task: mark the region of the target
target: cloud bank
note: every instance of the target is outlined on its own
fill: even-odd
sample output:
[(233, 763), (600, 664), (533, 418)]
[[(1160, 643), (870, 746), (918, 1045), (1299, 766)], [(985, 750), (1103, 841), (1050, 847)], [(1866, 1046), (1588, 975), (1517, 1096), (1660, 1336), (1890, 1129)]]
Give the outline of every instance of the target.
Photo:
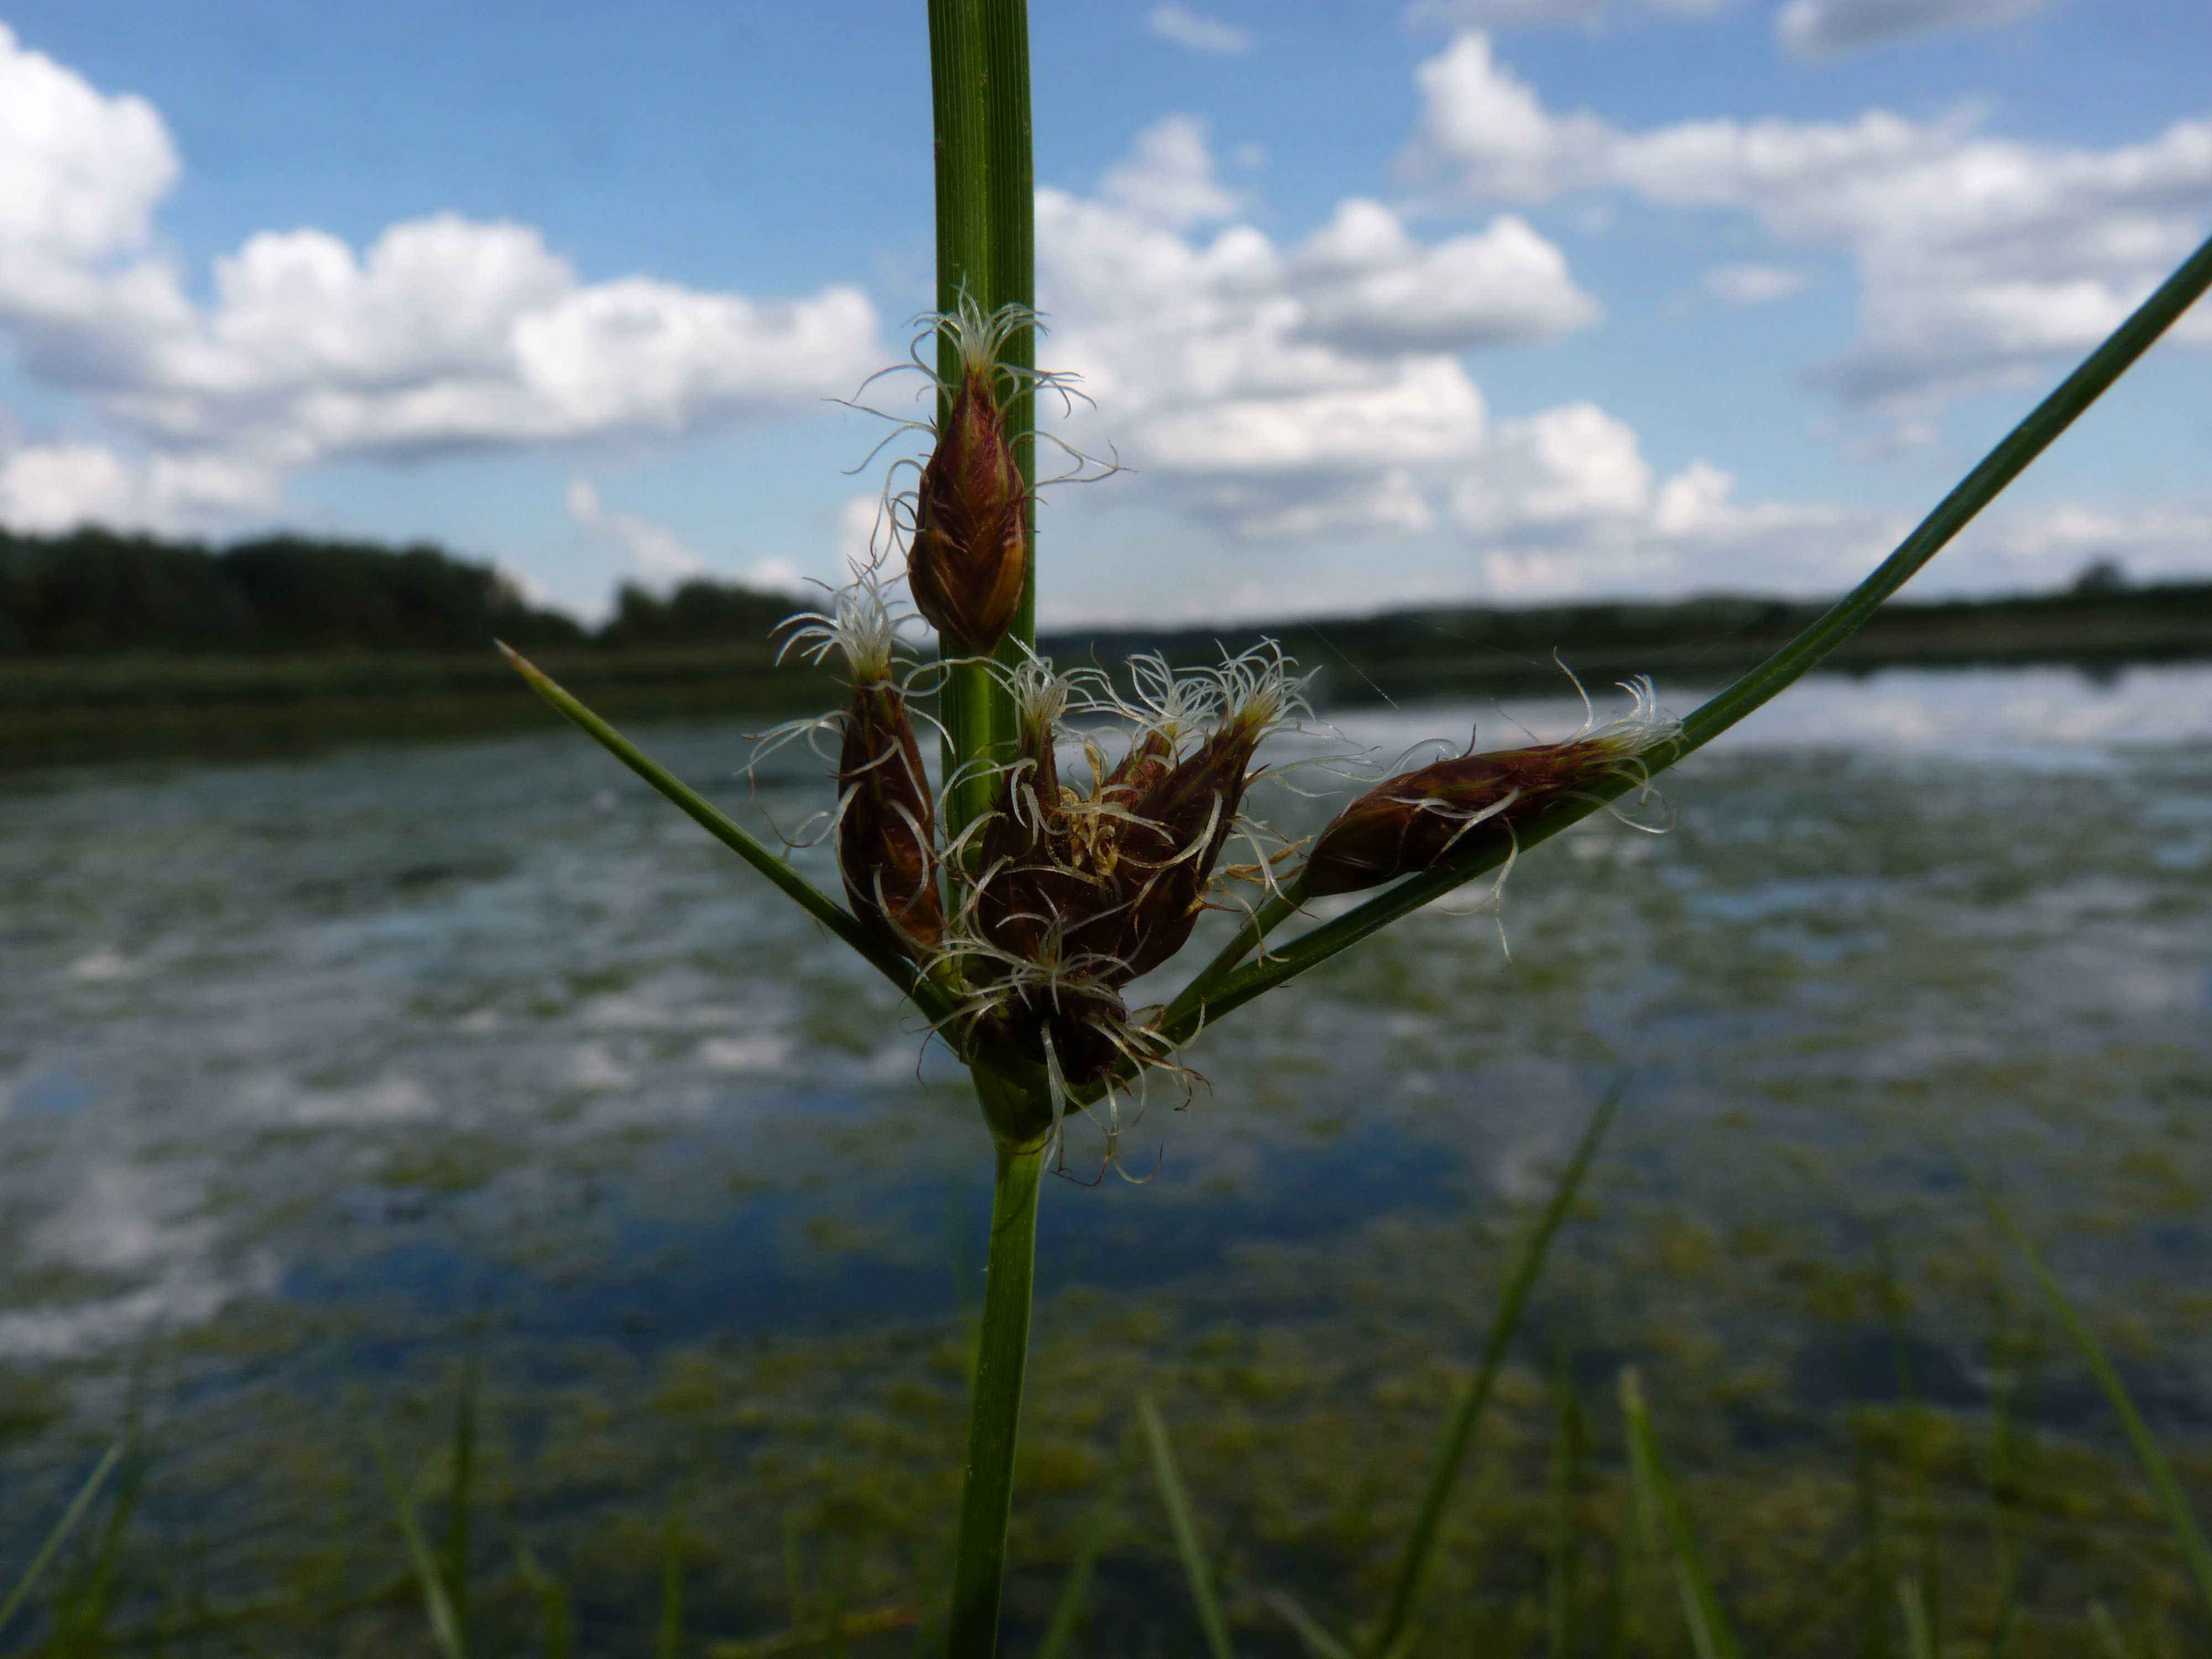
[[(1494, 420), (1463, 355), (1552, 340), (1597, 322), (1601, 307), (1573, 281), (1565, 254), (1514, 213), (1498, 213), (1479, 230), (1424, 244), (1392, 208), (1364, 197), (1342, 201), (1322, 228), (1285, 247), (1233, 216), (1198, 129), (1177, 118), (1139, 138), (1133, 163), (1109, 171), (1095, 198), (1047, 189), (1037, 199), (1041, 299), (1055, 324), (1046, 360), (1081, 374), (1097, 409), (1079, 409), (1066, 428), (1071, 441), (1098, 451), (1109, 441), (1153, 490), (1257, 546), (1322, 535), (1457, 531), (1476, 551), (1484, 585), (1504, 597), (1663, 588), (1705, 580), (1809, 590), (1832, 586), (1881, 549), (1887, 522), (1831, 507), (1737, 504), (1729, 474), (1703, 461), (1671, 477), (1656, 477), (1631, 427), (1588, 402)], [(1172, 152), (1182, 172), (1144, 191), (1127, 187), (1133, 172)], [(1375, 603), (1403, 597), (1368, 578), (1358, 583)]]
[(180, 167), (161, 116), (141, 99), (106, 94), (0, 27), (0, 321), (21, 371), (46, 387), (82, 397), (136, 443), (131, 455), (79, 441), (31, 443), (0, 459), (0, 516), (25, 527), (53, 528), (88, 520), (162, 524), (270, 504), (288, 472), (332, 458), (404, 459), (482, 449), (687, 432), (785, 415), (852, 386), (882, 359), (875, 309), (860, 288), (838, 284), (793, 301), (700, 291), (641, 276), (586, 283), (527, 226), (441, 215), (392, 226), (363, 251), (316, 229), (262, 233), (215, 264), (213, 303), (198, 305), (155, 238), (154, 218)]
[[(1842, 351), (1809, 370), (1810, 380), (1852, 406), (1923, 410), (1960, 397), (2038, 380), (2100, 341), (2212, 228), (2212, 118), (2180, 121), (2148, 142), (2103, 149), (2050, 146), (1981, 135), (1965, 122), (1928, 125), (1875, 110), (1844, 124), (1717, 118), (1626, 131), (1588, 113), (1555, 114), (1496, 58), (1486, 35), (1467, 32), (1418, 70), (1424, 106), (1419, 134), (1406, 161), (1407, 173), (1434, 193), (1462, 203), (1534, 204), (1584, 191), (1620, 191), (1660, 207), (1731, 210), (1752, 217), (1778, 245), (1844, 254), (1859, 276), (1858, 334)], [(2184, 336), (2212, 337), (2199, 319), (2183, 325)]]

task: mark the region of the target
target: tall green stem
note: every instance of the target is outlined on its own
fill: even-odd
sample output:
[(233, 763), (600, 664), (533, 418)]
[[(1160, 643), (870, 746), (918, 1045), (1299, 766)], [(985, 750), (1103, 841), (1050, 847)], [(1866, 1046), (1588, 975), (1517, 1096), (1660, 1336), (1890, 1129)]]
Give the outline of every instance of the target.
[[(951, 315), (966, 298), (988, 313), (1008, 306), (1034, 307), (1034, 199), (1025, 0), (929, 0), (935, 159), (938, 311)], [(956, 1555), (948, 1650), (954, 1659), (988, 1659), (995, 1650), (1031, 1302), (1036, 1215), (1048, 1109), (1036, 1087), (981, 1067), (975, 1079), (998, 1154), (992, 1229)], [(943, 697), (948, 778), (968, 768), (975, 775), (947, 793), (946, 834), (956, 836), (990, 808), (991, 778), (974, 763), (1010, 752), (1017, 727), (1010, 695), (985, 664), (951, 666)], [(1035, 490), (1034, 394), (1024, 372), (1035, 367), (1034, 328), (1024, 325), (1009, 336), (1000, 361), (1015, 372), (1002, 413), (1026, 489)], [(1020, 609), (999, 654), (1002, 663), (1018, 663), (1035, 639), (1034, 495)], [(950, 338), (939, 337), (939, 379), (955, 386), (960, 368)]]
[[(929, 0), (935, 154), (938, 310), (951, 315), (965, 295), (988, 313), (1007, 305), (1034, 306), (1034, 195), (1025, 0)], [(1010, 748), (1015, 733), (1012, 701), (985, 665), (963, 664), (950, 670), (945, 700), (948, 713), (947, 770)], [(1035, 487), (1034, 394), (1020, 374), (1002, 412), (1024, 484)], [(1035, 536), (1032, 524), (1020, 610), (999, 653), (1001, 662), (1015, 664), (1035, 639)], [(948, 800), (948, 832), (955, 836), (989, 808), (989, 780), (980, 775)], [(1000, 357), (1018, 372), (1035, 367), (1034, 329), (1014, 330)], [(939, 338), (939, 373), (945, 386), (957, 385), (958, 364), (952, 342)], [(940, 398), (939, 419), (948, 412), (949, 397)]]
[[(1044, 1153), (1042, 1144), (1021, 1149), (1000, 1143), (998, 1152), (985, 1290), (977, 1341), (969, 1438), (957, 1542), (947, 1652), (952, 1659), (992, 1659), (997, 1639), (1015, 1454), (1024, 1385), (1033, 1285), (1036, 1218)], [(994, 1086), (986, 1074), (978, 1074), (979, 1091)]]

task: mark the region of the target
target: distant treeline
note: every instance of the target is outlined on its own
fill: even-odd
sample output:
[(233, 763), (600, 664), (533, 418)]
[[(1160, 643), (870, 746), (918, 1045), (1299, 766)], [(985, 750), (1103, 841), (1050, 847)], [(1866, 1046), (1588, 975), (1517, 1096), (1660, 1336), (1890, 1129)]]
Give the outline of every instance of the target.
[(626, 585), (610, 620), (594, 632), (562, 614), (535, 607), (504, 574), (426, 545), (399, 549), (281, 535), (215, 550), (88, 529), (54, 538), (0, 534), (0, 656), (410, 654), (484, 650), (495, 637), (531, 651), (595, 645), (630, 649), (762, 642), (775, 624), (801, 605), (791, 599), (704, 581), (689, 582), (665, 598)]
[[(1190, 629), (1139, 629), (1065, 632), (1040, 644), (1060, 661), (1111, 665), (1134, 651), (1157, 652), (1176, 664), (1198, 664), (1271, 638), (1319, 678), (1318, 696), (1330, 702), (1409, 698), (1470, 690), (1518, 690), (1560, 682), (1561, 663), (1596, 687), (1628, 675), (1650, 674), (1676, 686), (1714, 686), (1774, 651), (1823, 613), (1827, 603), (1723, 595), (1660, 602), (1605, 602), (1522, 607), (1438, 607), (1340, 619), (1295, 619), (1268, 624)], [(2131, 586), (2110, 562), (2095, 562), (2065, 592), (1990, 599), (1891, 602), (1827, 659), (1827, 667), (1854, 670), (1905, 665), (2060, 663), (2098, 669), (2125, 663), (2212, 657), (2212, 583)]]
[[(696, 580), (664, 597), (626, 585), (609, 620), (596, 629), (532, 605), (504, 574), (425, 545), (398, 550), (283, 535), (222, 550), (88, 531), (51, 539), (0, 534), (0, 659), (433, 656), (482, 653), (493, 638), (554, 655), (690, 657), (723, 674), (742, 661), (767, 672), (775, 628), (805, 603), (792, 597)], [(1408, 696), (1557, 676), (1555, 651), (1579, 673), (1601, 681), (1632, 672), (1703, 684), (1760, 658), (1818, 616), (1823, 603), (1722, 595), (1663, 602), (1607, 602), (1508, 608), (1461, 606), (1196, 629), (1065, 630), (1040, 641), (1041, 648), (1062, 661), (1115, 665), (1139, 650), (1194, 664), (1270, 636), (1322, 678), (1321, 694), (1332, 700)], [(1832, 665), (2030, 660), (2095, 663), (2212, 654), (2212, 583), (2131, 586), (2114, 565), (2102, 561), (2063, 592), (1987, 599), (1891, 604), (1831, 660)]]

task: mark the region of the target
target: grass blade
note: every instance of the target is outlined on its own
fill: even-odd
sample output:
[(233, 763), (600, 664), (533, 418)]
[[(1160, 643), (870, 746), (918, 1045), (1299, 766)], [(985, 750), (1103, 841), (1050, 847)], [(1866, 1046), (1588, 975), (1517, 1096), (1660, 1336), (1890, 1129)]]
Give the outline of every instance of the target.
[[(1736, 724), (1814, 667), (1924, 566), (2101, 395), (2212, 285), (2212, 239), (2203, 245), (1971, 471), (1868, 577), (1799, 635), (1689, 715), (1678, 744), (1645, 757), (1650, 774), (1673, 764)], [(1170, 1041), (1186, 1042), (1197, 1030), (1502, 863), (1512, 848), (1500, 840), (1470, 845), (1465, 855), (1405, 880), (1238, 971), (1221, 974), (1218, 959), (1170, 1007), (1160, 1029)], [(1595, 811), (1635, 785), (1626, 779), (1565, 801), (1516, 829), (1516, 843), (1522, 851)], [(1239, 954), (1258, 940), (1265, 927), (1248, 924), (1231, 944)], [(1271, 925), (1287, 917), (1290, 910), (1271, 907), (1256, 921)]]
[(1547, 1480), (1547, 1537), (1546, 1581), (1547, 1659), (1571, 1659), (1582, 1647), (1576, 1621), (1577, 1559), (1574, 1502), (1582, 1474), (1583, 1448), (1580, 1398), (1565, 1341), (1559, 1346), (1553, 1373), (1554, 1439)]
[(2021, 1402), (2026, 1386), (2018, 1370), (2027, 1364), (2025, 1350), (2018, 1358), (2009, 1354), (2002, 1340), (1993, 1334), (1989, 1368), (1993, 1379), (1986, 1471), (1993, 1543), (1998, 1566), (1996, 1614), (1986, 1659), (2007, 1659), (2021, 1614), (2025, 1547), (2011, 1513), (2027, 1479), (2029, 1431), (2024, 1426)]
[(2185, 1566), (2210, 1617), (2212, 1613), (2212, 1553), (2179, 1480), (2106, 1352), (2029, 1242), (2000, 1206), (1990, 1205), (1993, 1223), (2023, 1260), (2050, 1307), (2094, 1376), (2129, 1440), (2182, 1554)]
[(563, 1584), (544, 1568), (504, 1514), (499, 1518), (513, 1553), (518, 1578), (538, 1609), (541, 1644), (544, 1659), (570, 1659), (574, 1650), (574, 1614)]
[(1148, 1442), (1153, 1469), (1212, 1659), (1235, 1659), (1226, 1623), (1215, 1595), (1164, 1425), (1149, 1394), (1139, 1396), (1139, 1414)]
[(1897, 1587), (1905, 1632), (1907, 1659), (1937, 1659), (1937, 1651), (1924, 1599), (1916, 1581), (1909, 1577), (1899, 1580)]
[(1354, 1659), (1351, 1649), (1326, 1629), (1286, 1593), (1268, 1590), (1263, 1596), (1291, 1625), (1314, 1659)]
[(441, 1563), (456, 1625), (465, 1638), (469, 1623), (469, 1575), (471, 1512), (475, 1474), (480, 1338), (472, 1338), (466, 1354), (456, 1407), (452, 1450), (453, 1476)]
[(437, 1560), (429, 1547), (413, 1501), (401, 1479), (381, 1431), (373, 1419), (365, 1419), (371, 1446), (405, 1545), (410, 1561), (422, 1591), (433, 1638), (445, 1659), (466, 1659), (466, 1646)]
[(858, 1639), (915, 1628), (922, 1622), (918, 1609), (902, 1605), (845, 1615), (832, 1627), (809, 1626), (748, 1640), (722, 1640), (709, 1642), (703, 1650), (708, 1659), (771, 1659), (775, 1656), (805, 1652), (839, 1640)]
[(1637, 1374), (1632, 1367), (1623, 1371), (1620, 1382), (1621, 1400), (1631, 1455), (1632, 1476), (1650, 1514), (1655, 1518), (1670, 1553), (1684, 1610), (1698, 1659), (1741, 1659), (1741, 1652), (1706, 1574), (1686, 1510), (1666, 1472), (1651, 1427)]
[(1932, 1498), (1931, 1424), (1918, 1395), (1905, 1323), (1904, 1295), (1896, 1275), (1893, 1255), (1886, 1232), (1877, 1234), (1878, 1288), (1890, 1344), (1905, 1447), (1909, 1501), (1920, 1577), (1911, 1581), (1914, 1608), (1924, 1628), (1929, 1647), (1940, 1650), (1942, 1644), (1942, 1583), (1939, 1539)]
[(789, 862), (655, 761), (519, 653), (501, 644), (507, 659), (545, 701), (714, 837), (730, 848), (902, 990), (933, 1024), (943, 1024), (952, 1013), (952, 1005), (902, 954), (870, 933), (851, 913), (806, 879)]
[(675, 1659), (682, 1645), (684, 1570), (683, 1563), (684, 1530), (680, 1516), (672, 1510), (666, 1525), (655, 1648), (656, 1659)]
[(125, 1444), (119, 1440), (108, 1449), (65, 1510), (0, 1607), (0, 1630), (3, 1630), (31, 1592), (52, 1559), (82, 1518), (101, 1487), (124, 1455)]
[(1433, 1558), (1451, 1493), (1510, 1345), (1553, 1240), (1565, 1221), (1625, 1091), (1624, 1080), (1616, 1082), (1601, 1098), (1539, 1221), (1522, 1244), (1507, 1279), (1505, 1291), (1492, 1321), (1476, 1374), (1462, 1395), (1445, 1428), (1407, 1546), (1396, 1576), (1382, 1625), (1371, 1647), (1377, 1655), (1390, 1655), (1407, 1638)]
[(1112, 1521), (1130, 1443), (1126, 1436), (1118, 1446), (1098, 1498), (1090, 1510), (1048, 1625), (1034, 1659), (1057, 1659), (1073, 1638), (1086, 1603), (1091, 1576)]
[(2106, 1659), (2134, 1659), (2134, 1656), (2107, 1607), (2102, 1601), (2092, 1601), (2088, 1611), (2089, 1621)]

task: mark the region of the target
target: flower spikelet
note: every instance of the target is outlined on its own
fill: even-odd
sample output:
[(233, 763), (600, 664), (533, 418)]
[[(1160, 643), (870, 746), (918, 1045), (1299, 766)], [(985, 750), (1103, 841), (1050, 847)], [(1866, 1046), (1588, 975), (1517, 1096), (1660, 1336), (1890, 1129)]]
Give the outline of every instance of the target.
[(1024, 586), (1030, 514), (1028, 495), (1000, 407), (1000, 385), (1018, 380), (998, 361), (1010, 334), (1035, 319), (1026, 308), (1009, 305), (987, 316), (964, 295), (958, 309), (938, 325), (952, 342), (959, 364), (957, 382), (941, 387), (945, 401), (933, 451), (922, 469), (915, 495), (908, 565), (908, 582), (917, 609), (957, 652), (979, 656), (994, 652), (1015, 618)]
[(1087, 787), (1060, 781), (1054, 750), (1071, 683), (1036, 662), (1017, 672), (1012, 687), (1021, 714), (1018, 757), (1006, 769), (963, 927), (975, 935), (965, 946), (996, 1036), (1035, 1060), (1049, 1051), (1071, 1085), (1088, 1085), (1121, 1066), (1158, 1064), (1158, 1046), (1133, 1027), (1120, 993), (1130, 981), (1168, 959), (1187, 941), (1238, 815), (1261, 741), (1304, 708), (1300, 684), (1273, 650), (1237, 659), (1216, 670), (1178, 677), (1155, 659), (1140, 665), (1135, 703), (1087, 683), (1079, 688), (1090, 709), (1113, 709), (1136, 722), (1126, 752), (1112, 766), (1091, 743)]
[[(1279, 650), (1270, 645), (1232, 659), (1207, 677), (1218, 701), (1218, 721), (1188, 757), (1151, 775), (1158, 780), (1133, 793), (1118, 848), (1129, 896), (1120, 951), (1132, 977), (1148, 972), (1173, 957), (1188, 940), (1201, 910), (1221, 852), (1236, 826), (1257, 749), (1266, 737), (1305, 711), (1303, 685)], [(1131, 770), (1140, 779), (1147, 775), (1142, 765)]]
[(1352, 802), (1322, 831), (1304, 870), (1304, 887), (1316, 896), (1360, 890), (1428, 869), (1482, 833), (1510, 836), (1514, 829), (1559, 799), (1607, 779), (1633, 778), (1643, 770), (1643, 757), (1680, 737), (1680, 722), (1659, 712), (1649, 678), (1623, 683), (1634, 702), (1629, 714), (1602, 725), (1588, 720), (1581, 732), (1564, 741), (1480, 754), (1469, 752), (1389, 779)]
[(925, 769), (895, 669), (898, 623), (877, 566), (857, 568), (853, 582), (836, 592), (830, 613), (805, 616), (785, 643), (819, 663), (834, 652), (845, 659), (850, 690), (835, 775), (840, 795), (835, 825), (836, 850), (846, 894), (856, 916), (907, 954), (926, 961), (938, 951), (944, 931), (943, 908), (937, 884), (934, 813)]

